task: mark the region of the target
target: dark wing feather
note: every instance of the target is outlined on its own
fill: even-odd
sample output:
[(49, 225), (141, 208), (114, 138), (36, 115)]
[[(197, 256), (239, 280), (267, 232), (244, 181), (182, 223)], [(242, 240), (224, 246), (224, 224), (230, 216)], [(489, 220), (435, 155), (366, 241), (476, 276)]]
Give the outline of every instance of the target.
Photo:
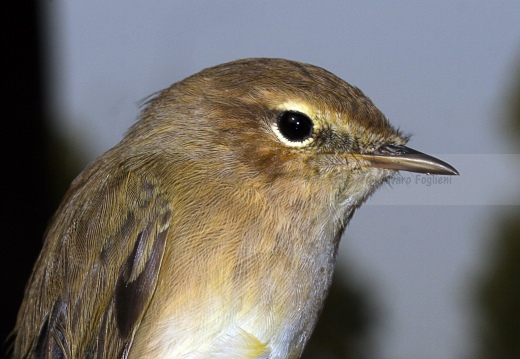
[(166, 244), (168, 230), (172, 212), (168, 202), (153, 179), (141, 177), (134, 173), (124, 172), (117, 176), (107, 176), (95, 165), (75, 181), (49, 228), (44, 247), (33, 272), (18, 318), (14, 348), (14, 358), (125, 358), (130, 350), (133, 338), (153, 296)]
[[(147, 305), (154, 288), (164, 249), (167, 231), (164, 230), (158, 233), (153, 233), (153, 223), (150, 223), (145, 230), (139, 233), (138, 239), (135, 243), (133, 251), (126, 261), (121, 269), (116, 285), (115, 292), (115, 299), (116, 319), (119, 331), (123, 337), (129, 338), (135, 325), (141, 317)], [(143, 261), (142, 254), (142, 247), (144, 247), (146, 242), (151, 241), (151, 235), (154, 235), (153, 246), (150, 253), (146, 259), (143, 269), (135, 274), (136, 268), (140, 266), (138, 262)]]

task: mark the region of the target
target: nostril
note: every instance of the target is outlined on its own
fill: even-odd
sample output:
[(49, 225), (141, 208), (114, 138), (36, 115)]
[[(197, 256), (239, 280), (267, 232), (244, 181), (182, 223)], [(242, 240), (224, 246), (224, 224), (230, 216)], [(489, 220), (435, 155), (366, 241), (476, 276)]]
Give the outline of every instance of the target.
[(374, 154), (381, 155), (401, 155), (405, 153), (407, 148), (403, 146), (400, 146), (392, 144), (386, 144), (381, 146), (374, 151)]

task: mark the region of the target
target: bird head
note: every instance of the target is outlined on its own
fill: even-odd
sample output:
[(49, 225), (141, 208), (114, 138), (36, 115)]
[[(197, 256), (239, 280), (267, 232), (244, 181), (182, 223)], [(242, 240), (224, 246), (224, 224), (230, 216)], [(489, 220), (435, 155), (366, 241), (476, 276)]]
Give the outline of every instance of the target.
[[(183, 156), (198, 169), (189, 173), (200, 174), (205, 180), (212, 179), (224, 186), (246, 188), (252, 191), (262, 187), (262, 193), (271, 195), (273, 199), (283, 199), (289, 204), (312, 201), (318, 211), (335, 204), (345, 208), (356, 208), (379, 186), (400, 170), (424, 173), (453, 175), (459, 173), (445, 162), (406, 147), (408, 137), (392, 126), (386, 118), (363, 92), (322, 68), (297, 62), (280, 59), (244, 59), (216, 66), (202, 71), (161, 92), (144, 112), (142, 120), (132, 129), (130, 138), (149, 139), (140, 143), (148, 143), (147, 154), (157, 150), (171, 153), (176, 157)], [(156, 146), (157, 141), (167, 141), (168, 146)]]

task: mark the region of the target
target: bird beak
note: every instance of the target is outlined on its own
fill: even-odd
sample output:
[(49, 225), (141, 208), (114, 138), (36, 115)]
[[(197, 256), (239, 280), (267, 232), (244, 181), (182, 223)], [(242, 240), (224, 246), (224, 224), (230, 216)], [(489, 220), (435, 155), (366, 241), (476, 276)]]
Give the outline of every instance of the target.
[(447, 163), (436, 158), (405, 146), (389, 145), (383, 145), (372, 154), (364, 154), (360, 156), (369, 163), (369, 166), (373, 167), (429, 174), (452, 175), (459, 175), (459, 172), (453, 167)]

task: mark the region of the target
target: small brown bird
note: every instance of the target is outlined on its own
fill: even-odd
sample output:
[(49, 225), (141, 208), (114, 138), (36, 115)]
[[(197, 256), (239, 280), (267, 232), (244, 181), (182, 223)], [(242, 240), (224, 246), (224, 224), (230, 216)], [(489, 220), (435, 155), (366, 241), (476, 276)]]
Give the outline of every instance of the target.
[(15, 358), (299, 358), (311, 334), (330, 285), (339, 240), (354, 211), (382, 184), (399, 170), (446, 175), (459, 174), (449, 164), (404, 146), (408, 139), (395, 129), (363, 93), (326, 70), (306, 64), (279, 59), (245, 59), (206, 69), (158, 93), (120, 143), (89, 165), (71, 186), (48, 229), (43, 248), (30, 279), (18, 317), (13, 353)]

